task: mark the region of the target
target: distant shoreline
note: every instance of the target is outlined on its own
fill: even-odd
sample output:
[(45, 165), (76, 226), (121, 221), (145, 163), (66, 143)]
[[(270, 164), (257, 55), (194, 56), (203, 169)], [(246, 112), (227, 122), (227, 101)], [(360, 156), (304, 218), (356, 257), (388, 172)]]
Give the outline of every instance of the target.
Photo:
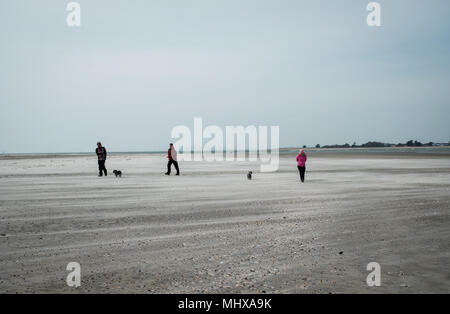
[[(412, 157), (416, 156), (437, 157), (450, 157), (450, 146), (423, 146), (421, 147), (378, 147), (374, 148), (370, 147), (329, 148), (304, 148), (307, 153), (313, 156), (335, 157), (352, 156), (361, 157), (374, 156), (381, 157), (408, 156)], [(95, 156), (94, 152), (65, 152), (60, 153), (12, 153), (0, 154), (0, 160), (15, 159), (60, 158), (77, 157), (90, 157)], [(164, 151), (144, 151), (140, 152), (109, 152), (109, 155), (162, 155), (168, 153)], [(280, 155), (290, 155), (298, 153), (300, 148), (288, 147), (290, 148), (280, 148)]]

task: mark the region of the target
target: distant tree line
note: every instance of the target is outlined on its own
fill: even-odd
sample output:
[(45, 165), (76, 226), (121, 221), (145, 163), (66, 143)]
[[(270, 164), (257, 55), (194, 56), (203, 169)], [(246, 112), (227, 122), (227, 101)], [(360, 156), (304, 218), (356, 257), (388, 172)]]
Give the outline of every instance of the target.
[(447, 143), (433, 143), (435, 142), (422, 143), (416, 140), (410, 140), (405, 143), (401, 143), (395, 144), (372, 141), (359, 145), (357, 145), (355, 141), (351, 146), (349, 143), (342, 144), (326, 145), (322, 146), (319, 144), (316, 145), (315, 148), (353, 148), (360, 147), (358, 148), (365, 147), (373, 148), (380, 147), (412, 147), (435, 146), (450, 146), (450, 141)]

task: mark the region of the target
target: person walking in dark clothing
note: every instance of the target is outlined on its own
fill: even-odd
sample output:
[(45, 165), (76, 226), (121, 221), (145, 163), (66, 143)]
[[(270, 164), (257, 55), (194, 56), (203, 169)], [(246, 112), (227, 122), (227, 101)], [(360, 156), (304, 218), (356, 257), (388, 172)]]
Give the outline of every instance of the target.
[(102, 146), (101, 142), (98, 142), (97, 144), (96, 153), (98, 157), (99, 175), (99, 177), (103, 177), (103, 171), (106, 177), (107, 175), (107, 170), (105, 167), (105, 163), (107, 155), (107, 153), (106, 148)]
[(165, 174), (170, 176), (171, 170), (172, 163), (174, 165), (177, 172), (176, 175), (180, 175), (180, 173), (177, 160), (177, 153), (173, 145), (173, 143), (170, 143), (170, 146), (168, 150), (168, 158), (167, 171)]

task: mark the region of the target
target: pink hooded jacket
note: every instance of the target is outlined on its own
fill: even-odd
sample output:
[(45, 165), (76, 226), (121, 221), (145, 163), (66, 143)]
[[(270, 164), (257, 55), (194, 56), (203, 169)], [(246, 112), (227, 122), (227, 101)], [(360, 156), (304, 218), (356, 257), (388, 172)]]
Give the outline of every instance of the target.
[(299, 153), (296, 158), (298, 166), (305, 167), (306, 162), (307, 158), (307, 156), (303, 149), (300, 149)]

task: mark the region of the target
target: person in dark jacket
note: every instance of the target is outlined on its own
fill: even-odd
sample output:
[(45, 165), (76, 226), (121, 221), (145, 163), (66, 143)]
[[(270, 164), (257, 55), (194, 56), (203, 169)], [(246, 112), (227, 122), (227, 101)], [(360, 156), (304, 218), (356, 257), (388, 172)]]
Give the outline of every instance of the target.
[(96, 153), (98, 157), (99, 175), (99, 177), (103, 177), (103, 171), (106, 177), (107, 175), (107, 170), (105, 167), (105, 163), (107, 155), (107, 153), (106, 148), (102, 146), (101, 142), (98, 142), (97, 144)]
[(169, 175), (170, 175), (171, 171), (171, 167), (172, 163), (174, 165), (177, 172), (176, 175), (180, 175), (180, 173), (177, 160), (177, 153), (173, 145), (173, 143), (170, 143), (170, 146), (168, 150), (168, 157), (167, 172), (164, 174)]

